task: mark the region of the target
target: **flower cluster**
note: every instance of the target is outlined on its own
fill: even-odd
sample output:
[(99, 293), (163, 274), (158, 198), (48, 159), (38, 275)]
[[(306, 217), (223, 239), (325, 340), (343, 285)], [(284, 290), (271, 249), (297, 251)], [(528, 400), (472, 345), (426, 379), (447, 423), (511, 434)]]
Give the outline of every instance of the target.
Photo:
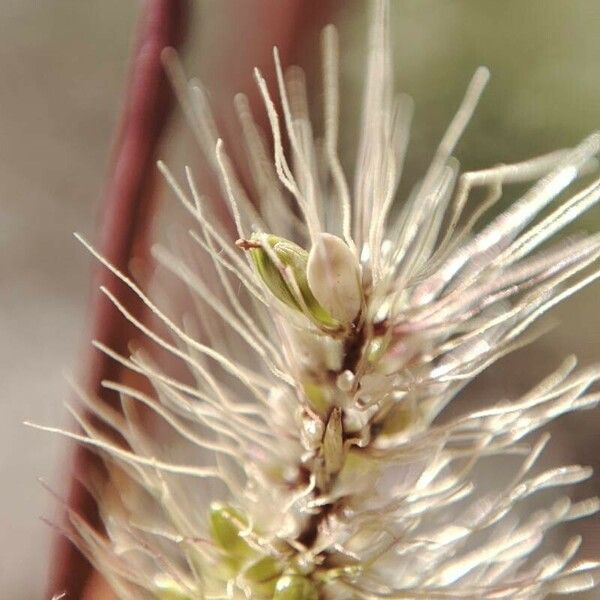
[[(533, 599), (593, 587), (598, 564), (573, 562), (580, 538), (572, 539), (556, 554), (540, 552), (541, 540), (549, 527), (596, 512), (598, 499), (573, 503), (561, 495), (538, 511), (520, 510), (534, 493), (588, 479), (591, 470), (573, 465), (541, 472), (534, 466), (549, 437), (530, 435), (561, 414), (596, 406), (599, 396), (588, 388), (600, 377), (599, 369), (577, 370), (572, 358), (521, 397), (498, 399), (491, 390), (486, 408), (445, 419), (443, 409), (469, 382), (500, 357), (531, 340), (532, 327), (547, 310), (599, 276), (592, 266), (600, 254), (599, 235), (545, 243), (600, 198), (600, 179), (585, 182), (595, 170), (600, 134), (591, 135), (577, 146), (519, 163), (460, 174), (452, 154), (488, 78), (487, 69), (478, 69), (423, 178), (399, 207), (394, 203), (409, 136), (412, 104), (393, 92), (386, 4), (376, 3), (370, 39), (360, 140), (351, 190), (338, 157), (338, 52), (335, 28), (323, 31), (324, 133), (316, 139), (310, 123), (303, 72), (295, 67), (284, 72), (275, 51), (278, 99), (256, 71), (273, 137), (267, 144), (243, 96), (235, 98), (256, 193), (250, 197), (238, 179), (213, 122), (200, 84), (178, 85), (183, 107), (220, 180), (236, 232), (219, 225), (188, 168), (184, 187), (163, 164), (158, 165), (177, 197), (195, 220), (192, 259), (157, 248), (155, 258), (186, 285), (198, 309), (198, 320), (169, 314), (85, 242), (90, 251), (132, 289), (172, 335), (166, 336), (137, 319), (120, 300), (104, 289), (121, 313), (152, 341), (187, 367), (188, 377), (177, 377), (142, 349), (124, 357), (99, 343), (98, 347), (127, 368), (148, 378), (153, 394), (113, 381), (103, 385), (121, 395), (122, 411), (83, 395), (95, 414), (118, 433), (119, 442), (95, 422), (75, 412), (83, 433), (62, 432), (93, 448), (104, 459), (109, 479), (88, 477), (107, 532), (101, 534), (71, 513), (69, 534), (122, 598), (196, 599), (245, 598), (288, 600), (407, 598)], [(506, 184), (533, 182), (528, 191), (506, 211), (490, 218)], [(485, 489), (478, 483), (482, 472), (500, 460), (514, 469)], [(135, 407), (143, 404), (163, 424), (154, 426)], [(484, 192), (474, 208), (468, 202), (475, 187)]]

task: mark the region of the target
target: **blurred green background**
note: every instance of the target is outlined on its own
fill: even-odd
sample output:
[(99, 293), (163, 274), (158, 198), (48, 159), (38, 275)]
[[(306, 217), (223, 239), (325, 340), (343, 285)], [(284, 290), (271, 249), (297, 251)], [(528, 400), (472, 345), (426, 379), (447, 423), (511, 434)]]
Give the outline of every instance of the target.
[[(392, 0), (390, 14), (397, 89), (409, 94), (415, 101), (413, 132), (406, 165), (407, 178), (412, 181), (421, 174), (459, 103), (471, 77), (479, 65), (488, 66), (491, 78), (474, 117), (457, 149), (457, 155), (464, 171), (485, 168), (501, 162), (514, 162), (559, 148), (572, 146), (600, 126), (600, 3), (593, 0), (502, 0)], [(341, 17), (341, 35), (343, 79), (353, 84), (347, 90), (346, 119), (351, 123), (360, 102), (364, 59), (364, 47), (369, 15), (368, 2), (353, 2)], [(600, 211), (595, 209), (580, 222), (580, 227), (590, 228), (599, 223)], [(341, 128), (345, 147), (354, 145), (353, 133), (347, 128)]]

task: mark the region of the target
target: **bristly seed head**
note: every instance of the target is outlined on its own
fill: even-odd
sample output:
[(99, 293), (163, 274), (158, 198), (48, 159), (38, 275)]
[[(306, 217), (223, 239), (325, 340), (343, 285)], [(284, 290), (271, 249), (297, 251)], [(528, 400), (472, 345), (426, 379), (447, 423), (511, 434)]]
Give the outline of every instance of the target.
[[(168, 316), (142, 289), (84, 244), (138, 296), (173, 339), (137, 319), (109, 290), (102, 290), (135, 327), (190, 371), (187, 378), (141, 349), (123, 357), (97, 342), (97, 347), (125, 367), (147, 378), (153, 394), (113, 381), (104, 385), (121, 396), (120, 412), (81, 392), (87, 406), (119, 435), (111, 435), (93, 419), (75, 413), (83, 433), (62, 432), (100, 453), (109, 475), (87, 474), (107, 532), (101, 534), (72, 513), (68, 532), (121, 598), (319, 600), (458, 598), (530, 600), (587, 589), (596, 583), (598, 564), (572, 562), (580, 539), (571, 539), (560, 553), (545, 555), (540, 541), (554, 525), (595, 513), (600, 503), (596, 498), (574, 503), (563, 496), (531, 515), (520, 508), (537, 491), (574, 484), (589, 477), (591, 470), (575, 465), (540, 472), (534, 466), (548, 439), (533, 440), (531, 434), (562, 413), (596, 407), (600, 396), (589, 388), (600, 378), (599, 368), (577, 370), (571, 358), (522, 397), (501, 400), (490, 389), (487, 407), (455, 417), (437, 418), (462, 388), (497, 359), (530, 340), (530, 328), (548, 309), (600, 276), (593, 266), (600, 255), (600, 236), (583, 236), (535, 250), (600, 199), (598, 174), (556, 207), (551, 206), (567, 187), (589, 176), (600, 148), (600, 134), (593, 134), (577, 146), (519, 163), (460, 175), (452, 154), (488, 79), (487, 69), (478, 70), (424, 177), (392, 218), (413, 108), (392, 90), (387, 3), (378, 0), (374, 9), (354, 189), (350, 189), (337, 155), (339, 101), (337, 36), (332, 26), (323, 31), (324, 131), (320, 141), (313, 138), (303, 75), (298, 67), (284, 72), (275, 51), (278, 108), (261, 73), (255, 72), (272, 130), (272, 161), (245, 97), (235, 98), (256, 192), (251, 202), (216, 132), (202, 87), (179, 81), (179, 68), (169, 65), (183, 106), (210, 164), (216, 168), (237, 232), (238, 242), (211, 220), (189, 168), (186, 191), (161, 162), (159, 166), (170, 186), (197, 223), (192, 250), (181, 240), (181, 255), (156, 248), (156, 259), (188, 288), (199, 316)], [(507, 184), (537, 181), (509, 210), (481, 225)], [(480, 470), (499, 456), (510, 472), (481, 487)], [(166, 426), (153, 429), (134, 405), (142, 404)], [(481, 206), (465, 211), (474, 188), (487, 191)], [(290, 151), (284, 153), (284, 130)]]

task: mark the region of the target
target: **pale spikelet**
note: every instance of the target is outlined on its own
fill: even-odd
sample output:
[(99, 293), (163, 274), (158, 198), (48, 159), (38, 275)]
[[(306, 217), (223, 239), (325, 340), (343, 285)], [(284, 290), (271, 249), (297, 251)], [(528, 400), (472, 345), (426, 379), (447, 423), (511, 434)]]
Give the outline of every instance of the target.
[[(80, 392), (86, 404), (118, 437), (73, 410), (82, 432), (65, 434), (94, 449), (106, 463), (109, 481), (91, 472), (86, 483), (98, 502), (107, 535), (97, 533), (76, 514), (69, 514), (69, 534), (122, 598), (267, 598), (299, 600), (369, 598), (535, 599), (592, 588), (599, 565), (573, 561), (580, 539), (573, 538), (555, 555), (539, 549), (547, 529), (597, 511), (597, 498), (575, 503), (560, 495), (535, 513), (527, 509), (527, 500), (539, 491), (578, 483), (591, 475), (588, 468), (572, 465), (540, 472), (535, 466), (549, 435), (530, 436), (562, 413), (595, 407), (600, 395), (589, 389), (600, 376), (598, 368), (578, 370), (572, 357), (522, 397), (501, 399), (490, 389), (487, 408), (450, 419), (439, 415), (466, 384), (500, 357), (531, 340), (532, 326), (548, 309), (598, 277), (599, 235), (576, 237), (538, 248), (600, 198), (600, 179), (580, 185), (595, 170), (600, 134), (593, 134), (576, 147), (518, 163), (460, 175), (452, 153), (473, 112), (489, 74), (479, 68), (425, 175), (409, 197), (394, 204), (409, 136), (412, 103), (393, 93), (386, 4), (376, 3), (370, 40), (361, 132), (352, 190), (347, 182), (337, 155), (339, 101), (337, 38), (332, 26), (323, 32), (324, 133), (316, 140), (308, 116), (304, 74), (296, 67), (283, 72), (276, 50), (277, 91), (255, 72), (272, 130), (273, 160), (243, 96), (235, 98), (256, 193), (251, 199), (244, 191), (208, 111), (206, 97), (198, 83), (186, 86), (172, 57), (167, 61), (187, 117), (222, 185), (236, 229), (235, 237), (220, 227), (187, 168), (183, 184), (161, 163), (158, 168), (197, 226), (190, 232), (193, 250), (181, 240), (174, 252), (156, 248), (155, 259), (185, 284), (199, 313), (197, 322), (160, 306), (82, 240), (83, 244), (140, 298), (170, 337), (141, 322), (107, 288), (102, 290), (128, 321), (190, 371), (181, 381), (145, 350), (122, 357), (98, 342), (97, 347), (127, 368), (148, 378), (153, 394), (108, 381), (103, 386), (121, 395), (122, 412)], [(530, 189), (505, 212), (490, 220), (484, 218), (499, 199), (504, 185), (532, 181)], [(514, 469), (510, 476), (497, 476), (489, 488), (479, 485), (480, 474), (500, 457)], [(473, 188), (488, 190), (483, 202), (463, 216)], [(153, 427), (137, 406), (144, 405), (165, 427)], [(562, 192), (577, 185), (569, 199)]]

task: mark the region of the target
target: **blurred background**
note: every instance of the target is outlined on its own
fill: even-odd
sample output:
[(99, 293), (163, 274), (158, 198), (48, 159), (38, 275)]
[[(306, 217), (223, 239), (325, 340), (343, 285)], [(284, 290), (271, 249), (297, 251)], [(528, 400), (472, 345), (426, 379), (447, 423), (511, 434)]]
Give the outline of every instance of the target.
[[(62, 403), (70, 395), (62, 372), (76, 374), (88, 343), (86, 317), (90, 294), (90, 261), (70, 233), (80, 230), (94, 239), (98, 224), (112, 137), (120, 110), (137, 16), (143, 3), (114, 0), (55, 0), (49, 4), (32, 0), (6, 0), (0, 4), (0, 70), (4, 83), (0, 87), (0, 502), (0, 597), (14, 600), (42, 599), (49, 558), (50, 529), (38, 517), (56, 515), (56, 503), (35, 479), (41, 476), (57, 490), (64, 490), (68, 451), (62, 440), (24, 428), (22, 420), (68, 425)], [(403, 0), (392, 3), (392, 35), (395, 52), (397, 87), (415, 98), (416, 111), (407, 167), (407, 186), (421, 175), (475, 68), (482, 63), (491, 69), (492, 78), (476, 116), (457, 152), (464, 169), (470, 170), (503, 162), (512, 162), (574, 144), (600, 125), (600, 39), (597, 34), (600, 6), (596, 0), (504, 0)], [(493, 390), (493, 399), (519, 392), (557, 366), (562, 356), (576, 352), (584, 365), (600, 359), (600, 322), (598, 311), (598, 285), (561, 305), (554, 313), (559, 324), (540, 341), (488, 371), (470, 396)], [(245, 43), (261, 44), (261, 23), (253, 20), (250, 2), (195, 1), (192, 31), (195, 41), (189, 44), (184, 59), (189, 76), (200, 75), (220, 103), (234, 80), (236, 48)], [(331, 18), (341, 29), (343, 101), (342, 152), (346, 164), (351, 164), (362, 80), (368, 1), (343, 2)], [(581, 462), (600, 468), (599, 413), (568, 416), (557, 423), (547, 461)], [(318, 59), (314, 35), (301, 42), (295, 55), (313, 76), (311, 87), (318, 105)], [(600, 554), (598, 520), (575, 525), (585, 534), (584, 557)], [(188, 142), (178, 143), (181, 125), (172, 127), (166, 155), (184, 155)], [(600, 213), (597, 208), (578, 222), (577, 230), (598, 230)], [(598, 477), (573, 493), (577, 498), (600, 492)], [(507, 191), (508, 201), (519, 191)]]

